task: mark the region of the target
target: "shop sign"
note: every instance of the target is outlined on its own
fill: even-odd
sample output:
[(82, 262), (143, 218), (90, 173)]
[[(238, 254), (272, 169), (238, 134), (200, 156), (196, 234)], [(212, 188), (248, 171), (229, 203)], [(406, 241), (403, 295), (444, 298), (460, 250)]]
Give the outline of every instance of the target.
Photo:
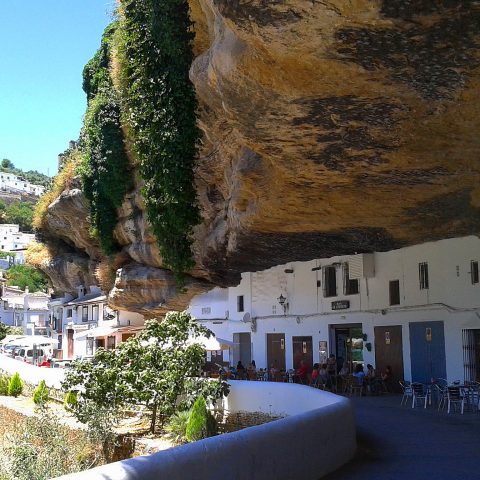
[(341, 310), (350, 308), (350, 301), (348, 300), (339, 300), (337, 301), (333, 301), (331, 304), (332, 311), (333, 310)]

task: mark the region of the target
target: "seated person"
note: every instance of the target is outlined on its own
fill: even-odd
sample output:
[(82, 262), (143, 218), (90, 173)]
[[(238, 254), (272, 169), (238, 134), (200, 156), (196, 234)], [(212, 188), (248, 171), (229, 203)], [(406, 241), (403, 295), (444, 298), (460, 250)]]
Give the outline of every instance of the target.
[(304, 360), (300, 360), (300, 365), (297, 371), (297, 373), (300, 383), (305, 384), (309, 384), (310, 382), (310, 370), (308, 366)]
[(255, 362), (256, 361), (252, 360), (247, 367), (247, 378), (250, 380), (255, 380), (256, 378), (256, 367)]
[(313, 367), (311, 375), (311, 383), (312, 385), (316, 385), (319, 374), (319, 364), (317, 363), (316, 362), (313, 366)]
[(246, 377), (246, 370), (241, 361), (239, 360), (237, 364), (236, 370), (237, 372), (237, 378), (240, 379), (245, 379)]
[(329, 376), (335, 376), (337, 373), (337, 362), (334, 354), (330, 354), (329, 358), (327, 360), (326, 369)]
[(356, 380), (359, 385), (363, 385), (365, 382), (365, 375), (363, 367), (360, 363), (355, 366), (355, 370), (353, 374), (352, 373), (353, 376)]
[(367, 364), (367, 372), (365, 376), (365, 382), (367, 386), (368, 391), (372, 393), (377, 393), (379, 381), (379, 379), (376, 374), (374, 367), (370, 364)]
[(381, 379), (382, 385), (385, 391), (389, 393), (391, 385), (393, 376), (391, 366), (387, 365), (384, 371), (381, 375)]
[(329, 376), (327, 372), (327, 366), (326, 364), (322, 364), (319, 368), (318, 381), (319, 384), (325, 387), (329, 387), (330, 385)]
[(271, 381), (278, 381), (279, 379), (279, 375), (280, 371), (276, 365), (274, 364), (272, 364), (269, 371)]

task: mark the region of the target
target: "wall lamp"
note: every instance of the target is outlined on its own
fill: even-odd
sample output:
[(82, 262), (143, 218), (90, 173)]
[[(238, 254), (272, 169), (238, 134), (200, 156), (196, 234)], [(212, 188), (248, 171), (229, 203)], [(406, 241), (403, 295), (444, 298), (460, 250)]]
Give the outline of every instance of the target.
[(279, 303), (282, 307), (284, 311), (284, 313), (285, 315), (288, 309), (289, 305), (289, 303), (285, 300), (287, 300), (286, 297), (285, 297), (281, 294), (277, 299)]

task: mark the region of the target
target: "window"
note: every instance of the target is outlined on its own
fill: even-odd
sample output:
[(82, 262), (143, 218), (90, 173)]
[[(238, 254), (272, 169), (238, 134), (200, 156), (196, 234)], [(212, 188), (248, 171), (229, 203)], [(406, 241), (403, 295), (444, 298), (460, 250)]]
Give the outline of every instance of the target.
[(390, 305), (399, 305), (400, 303), (400, 289), (399, 280), (394, 280), (389, 282), (389, 295)]
[(472, 284), (478, 284), (479, 282), (479, 266), (478, 261), (471, 261), (471, 280)]
[(67, 311), (67, 318), (71, 318), (73, 313), (73, 312), (72, 308), (68, 308)]
[(243, 312), (244, 310), (244, 296), (242, 295), (238, 296), (237, 297), (237, 312)]
[(92, 337), (87, 337), (86, 342), (86, 355), (88, 356), (92, 356), (93, 354), (94, 342), (94, 338)]
[(419, 284), (420, 290), (427, 289), (429, 288), (428, 267), (428, 263), (426, 262), (422, 262), (420, 263), (419, 264)]
[(98, 321), (99, 319), (99, 305), (93, 305), (92, 308), (92, 320), (94, 321)]
[(82, 309), (82, 322), (87, 322), (88, 320), (88, 306), (83, 306)]
[(337, 295), (336, 276), (336, 266), (327, 266), (323, 268), (323, 273), (324, 297), (332, 297)]
[(115, 349), (115, 336), (108, 336), (107, 339), (107, 350), (110, 350)]
[(349, 268), (348, 264), (345, 264), (343, 269), (344, 289), (344, 295), (349, 295), (358, 294), (359, 292), (359, 280), (357, 279), (350, 279), (349, 276)]
[(211, 312), (211, 307), (203, 307), (202, 306), (201, 313), (205, 315), (206, 314), (210, 314)]

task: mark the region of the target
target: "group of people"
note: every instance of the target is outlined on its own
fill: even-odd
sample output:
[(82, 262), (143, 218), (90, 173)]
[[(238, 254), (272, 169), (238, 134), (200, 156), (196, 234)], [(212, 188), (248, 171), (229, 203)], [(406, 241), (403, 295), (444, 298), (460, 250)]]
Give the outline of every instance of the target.
[(247, 367), (244, 366), (240, 359), (235, 367), (231, 365), (226, 372), (226, 377), (231, 379), (244, 380), (256, 380), (257, 375), (257, 371), (256, 367), (255, 360), (253, 360), (249, 363)]
[(377, 394), (383, 391), (388, 391), (392, 378), (392, 370), (390, 366), (386, 366), (385, 369), (379, 376), (371, 364), (367, 364), (367, 372), (364, 371), (363, 365), (357, 364), (352, 375), (356, 379), (357, 383), (361, 386), (368, 392), (372, 394)]

